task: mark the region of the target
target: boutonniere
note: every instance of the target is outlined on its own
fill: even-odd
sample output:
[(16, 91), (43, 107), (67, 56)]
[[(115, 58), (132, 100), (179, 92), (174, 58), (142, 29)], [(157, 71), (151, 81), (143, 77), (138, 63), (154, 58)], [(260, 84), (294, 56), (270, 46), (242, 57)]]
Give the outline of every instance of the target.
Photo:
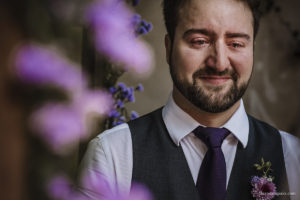
[(274, 177), (269, 175), (270, 172), (272, 171), (271, 166), (271, 162), (269, 161), (265, 162), (263, 158), (261, 160), (261, 164), (254, 164), (254, 166), (256, 169), (258, 171), (262, 173), (262, 176), (253, 176), (251, 180), (251, 184), (253, 187), (251, 193), (253, 197), (257, 200), (270, 200), (274, 198), (276, 193), (276, 187), (274, 183), (273, 184)]

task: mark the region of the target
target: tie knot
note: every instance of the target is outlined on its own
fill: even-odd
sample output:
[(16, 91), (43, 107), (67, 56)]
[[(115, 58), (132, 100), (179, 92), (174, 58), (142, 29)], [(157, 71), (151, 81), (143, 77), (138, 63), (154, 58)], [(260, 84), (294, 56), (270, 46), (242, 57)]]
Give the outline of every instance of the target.
[(216, 148), (221, 147), (223, 140), (228, 136), (230, 132), (227, 129), (223, 128), (218, 128), (206, 127), (198, 126), (193, 132), (194, 134), (206, 144), (208, 148)]

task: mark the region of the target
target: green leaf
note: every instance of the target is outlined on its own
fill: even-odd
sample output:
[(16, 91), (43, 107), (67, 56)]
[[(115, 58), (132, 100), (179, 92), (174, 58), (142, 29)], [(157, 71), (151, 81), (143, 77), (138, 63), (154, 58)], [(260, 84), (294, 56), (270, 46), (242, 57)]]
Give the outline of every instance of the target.
[(261, 166), (258, 164), (254, 164), (254, 168), (255, 166), (256, 168)]
[(264, 165), (264, 163), (265, 163), (263, 158), (261, 158), (262, 165)]

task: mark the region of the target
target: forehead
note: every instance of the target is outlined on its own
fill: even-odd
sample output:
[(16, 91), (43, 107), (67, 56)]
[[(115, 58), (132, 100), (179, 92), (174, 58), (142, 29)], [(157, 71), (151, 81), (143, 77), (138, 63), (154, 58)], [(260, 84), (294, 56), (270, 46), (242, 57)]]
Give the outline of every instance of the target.
[(220, 32), (228, 31), (229, 32), (245, 32), (252, 36), (253, 34), (253, 17), (250, 9), (246, 3), (240, 0), (188, 0), (179, 10), (178, 28), (183, 29), (195, 29), (199, 28), (212, 29), (213, 31)]

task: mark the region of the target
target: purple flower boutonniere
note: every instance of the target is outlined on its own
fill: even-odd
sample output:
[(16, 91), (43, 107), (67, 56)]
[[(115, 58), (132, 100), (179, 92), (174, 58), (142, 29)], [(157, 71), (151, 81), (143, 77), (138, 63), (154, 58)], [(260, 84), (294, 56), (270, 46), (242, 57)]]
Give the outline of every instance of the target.
[(274, 183), (273, 184), (274, 177), (273, 177), (267, 174), (271, 171), (272, 171), (271, 166), (271, 161), (265, 162), (263, 158), (261, 160), (261, 164), (254, 164), (254, 166), (258, 171), (262, 172), (262, 176), (261, 177), (257, 176), (253, 176), (251, 180), (251, 184), (253, 187), (251, 193), (253, 197), (257, 200), (270, 200), (274, 198), (276, 193), (276, 187)]

